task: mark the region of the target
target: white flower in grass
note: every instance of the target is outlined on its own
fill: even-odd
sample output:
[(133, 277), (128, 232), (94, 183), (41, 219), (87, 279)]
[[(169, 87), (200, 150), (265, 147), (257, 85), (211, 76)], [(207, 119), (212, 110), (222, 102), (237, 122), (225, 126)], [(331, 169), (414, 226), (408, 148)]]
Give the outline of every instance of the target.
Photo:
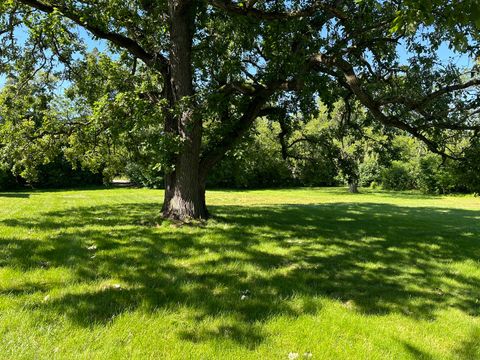
[(288, 359), (291, 360), (293, 360), (298, 359), (299, 355), (298, 353), (294, 352), (290, 352), (288, 355)]
[(94, 244), (86, 248), (89, 249), (87, 250), (93, 251), (97, 249), (97, 246)]
[(245, 300), (248, 299), (248, 298), (250, 294), (250, 290), (246, 289), (247, 290), (242, 291), (241, 300)]
[(312, 358), (313, 354), (310, 352), (306, 352), (302, 355), (306, 358)]
[(117, 284), (106, 284), (101, 287), (102, 292), (103, 291), (114, 290), (119, 290), (117, 291), (123, 290), (123, 288), (121, 284), (115, 283)]

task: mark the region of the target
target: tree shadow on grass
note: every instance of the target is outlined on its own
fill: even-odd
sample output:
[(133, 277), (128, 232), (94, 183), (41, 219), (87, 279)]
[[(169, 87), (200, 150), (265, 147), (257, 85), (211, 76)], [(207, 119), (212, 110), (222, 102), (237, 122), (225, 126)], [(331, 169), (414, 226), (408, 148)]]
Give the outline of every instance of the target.
[(469, 360), (472, 359), (476, 359), (480, 358), (480, 328), (476, 327), (470, 332), (468, 338), (460, 343), (458, 347), (456, 348), (455, 353), (459, 359)]
[(181, 339), (190, 341), (196, 343), (207, 341), (216, 338), (225, 338), (230, 339), (240, 344), (250, 350), (254, 350), (263, 341), (264, 337), (263, 332), (259, 325), (248, 323), (240, 323), (242, 324), (226, 325), (221, 325), (213, 329), (199, 329), (195, 330), (181, 331), (179, 335)]
[(0, 192), (0, 198), (4, 197), (7, 198), (29, 198), (30, 196), (30, 194), (28, 193), (14, 192), (10, 193), (11, 192)]
[[(480, 358), (480, 328), (474, 327), (470, 332), (465, 340), (461, 341), (453, 351), (454, 358), (462, 360), (471, 360)], [(432, 360), (437, 358), (426, 351), (422, 350), (408, 342), (400, 341), (407, 352), (415, 359)]]
[[(50, 234), (46, 240), (28, 239), (0, 239), (0, 266), (23, 269), (67, 267), (73, 270), (76, 283), (89, 285), (88, 290), (66, 292), (63, 296), (33, 306), (54, 314), (64, 314), (75, 323), (86, 327), (108, 322), (116, 316), (131, 310), (155, 311), (159, 309), (190, 308), (196, 315), (194, 321), (226, 314), (236, 319), (235, 325), (223, 325), (217, 329), (208, 329), (179, 333), (179, 337), (196, 342), (220, 336), (228, 337), (247, 347), (256, 346), (262, 342), (263, 334), (256, 324), (276, 315), (295, 317), (304, 314), (315, 314), (321, 307), (320, 298), (336, 299), (364, 314), (385, 314), (397, 312), (416, 318), (432, 318), (438, 310), (454, 307), (474, 316), (479, 316), (477, 300), (480, 287), (479, 278), (464, 276), (450, 264), (480, 259), (480, 211), (421, 207), (415, 208), (373, 203), (347, 203), (269, 206), (265, 207), (218, 206), (211, 208), (214, 218), (205, 228), (142, 225), (155, 217), (160, 205), (139, 203), (91, 207), (79, 207), (59, 212), (48, 212), (37, 218), (7, 219), (0, 222), (4, 226), (44, 230)], [(118, 279), (121, 288), (112, 287), (111, 279)], [(88, 250), (93, 243), (97, 250)]]
[(435, 358), (431, 355), (415, 346), (407, 342), (402, 342), (402, 344), (407, 353), (411, 355), (413, 359), (424, 360), (434, 360)]

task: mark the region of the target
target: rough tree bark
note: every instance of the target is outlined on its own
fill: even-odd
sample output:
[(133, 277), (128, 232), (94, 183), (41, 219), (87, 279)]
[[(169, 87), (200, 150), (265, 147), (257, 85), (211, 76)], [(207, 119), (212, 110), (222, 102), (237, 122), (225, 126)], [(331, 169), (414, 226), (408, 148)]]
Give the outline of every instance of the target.
[(349, 182), (348, 186), (350, 194), (351, 193), (356, 193), (360, 192), (358, 190), (358, 185), (357, 181), (352, 181), (350, 182)]
[(202, 136), (202, 123), (200, 118), (195, 116), (192, 61), (192, 46), (195, 17), (195, 2), (191, 0), (170, 0), (169, 4), (171, 49), (170, 56), (170, 73), (171, 100), (175, 114), (167, 119), (165, 128), (167, 132), (178, 134), (181, 142), (181, 149), (174, 159), (174, 171), (166, 175), (165, 193), (163, 211), (163, 217), (171, 219), (179, 220), (196, 219), (206, 219), (208, 215), (205, 203), (205, 180), (200, 175), (200, 152)]

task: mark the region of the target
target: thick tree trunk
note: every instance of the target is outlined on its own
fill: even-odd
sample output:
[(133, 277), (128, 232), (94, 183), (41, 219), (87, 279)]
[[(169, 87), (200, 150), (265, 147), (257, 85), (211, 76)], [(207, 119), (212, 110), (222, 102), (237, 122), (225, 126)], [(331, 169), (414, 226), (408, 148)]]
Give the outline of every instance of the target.
[[(164, 94), (163, 94), (168, 101), (168, 107), (164, 109), (165, 115), (164, 133), (171, 136), (178, 135), (178, 126), (175, 118), (170, 110), (174, 108), (174, 103), (175, 103), (171, 86), (171, 72), (169, 67), (165, 80), (164, 78)], [(162, 210), (162, 214), (165, 214), (168, 206), (174, 195), (175, 185), (175, 173), (174, 168), (176, 161), (176, 154), (170, 153), (167, 159), (168, 166), (165, 172), (165, 177), (164, 181), (165, 185), (164, 201)]]
[(202, 122), (194, 113), (192, 58), (192, 41), (194, 29), (195, 13), (195, 3), (190, 0), (169, 0), (171, 50), (170, 59), (170, 72), (171, 104), (176, 115), (167, 120), (166, 130), (178, 134), (181, 141), (181, 147), (174, 162), (174, 172), (167, 174), (163, 212), (163, 217), (177, 220), (200, 219), (206, 219), (208, 215), (205, 202), (205, 189), (204, 180), (200, 173), (200, 151), (202, 135)]
[(358, 193), (358, 183), (355, 181), (353, 181), (348, 184), (349, 188), (349, 192), (352, 193)]
[[(203, 179), (200, 175), (199, 163), (200, 157), (200, 144), (198, 140), (202, 137), (199, 133), (200, 129), (193, 129), (189, 136), (184, 141), (184, 145), (177, 157), (174, 173), (166, 174), (165, 204), (163, 213), (164, 217), (177, 220), (198, 219), (206, 219), (208, 215), (205, 202), (205, 183)], [(195, 124), (194, 127), (199, 126)]]
[(175, 172), (166, 175), (165, 180), (165, 186), (164, 205), (162, 211), (165, 218), (177, 220), (200, 219), (207, 219), (209, 215), (206, 205), (205, 194), (205, 181), (200, 177), (198, 183), (188, 183), (176, 181)]

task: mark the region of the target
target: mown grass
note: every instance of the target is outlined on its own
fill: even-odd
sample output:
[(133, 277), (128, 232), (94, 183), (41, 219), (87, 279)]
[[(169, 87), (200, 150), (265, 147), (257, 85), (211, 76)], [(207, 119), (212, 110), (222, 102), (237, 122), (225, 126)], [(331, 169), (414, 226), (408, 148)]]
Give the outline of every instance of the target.
[(162, 198), (162, 191), (136, 189), (0, 193), (0, 357), (6, 359), (63, 359), (67, 358), (98, 359), (287, 359), (290, 353), (299, 353), (299, 360), (312, 354), (312, 359), (480, 359), (480, 199), (469, 196), (432, 197), (409, 193), (369, 192), (352, 196), (341, 189), (308, 189), (253, 191), (210, 191), (207, 196), (214, 218), (202, 226), (179, 226), (169, 223), (155, 224)]

